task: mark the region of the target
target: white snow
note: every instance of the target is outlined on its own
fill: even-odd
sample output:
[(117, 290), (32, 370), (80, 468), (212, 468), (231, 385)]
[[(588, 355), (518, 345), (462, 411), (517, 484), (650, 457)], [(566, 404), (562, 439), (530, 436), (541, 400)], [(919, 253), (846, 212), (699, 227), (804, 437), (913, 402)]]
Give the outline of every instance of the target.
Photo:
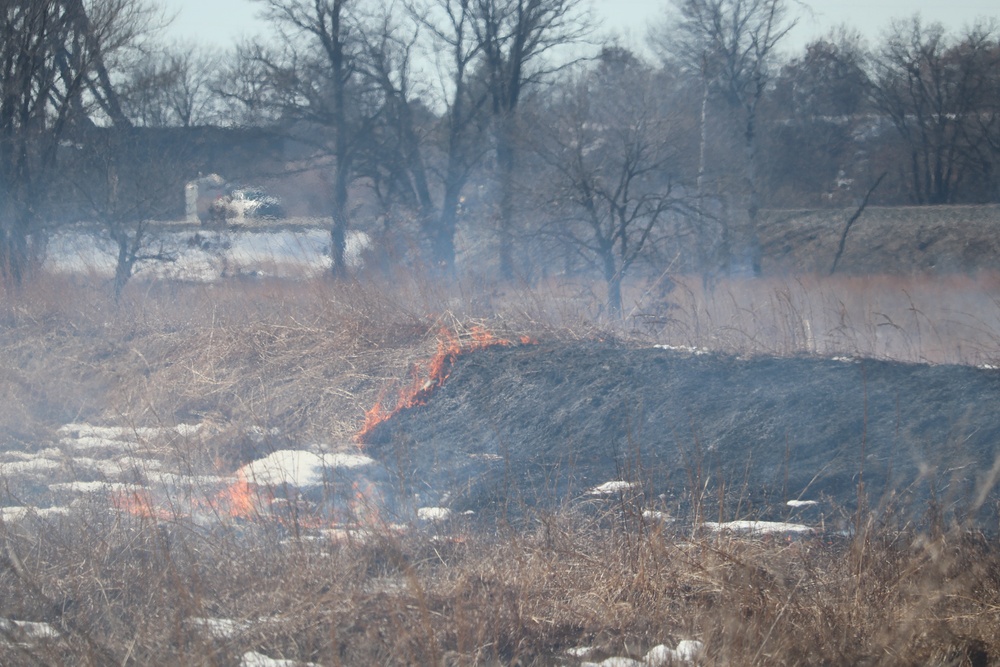
[[(330, 269), (329, 242), (329, 221), (321, 219), (293, 219), (284, 223), (295, 225), (312, 224), (310, 228), (254, 229), (249, 225), (239, 230), (215, 230), (179, 231), (158, 228), (151, 242), (176, 258), (173, 262), (144, 261), (137, 264), (135, 273), (139, 276), (162, 280), (169, 279), (199, 282), (213, 282), (227, 275), (260, 274), (259, 268), (266, 268), (269, 274), (284, 277), (321, 273)], [(68, 230), (51, 235), (49, 240), (43, 268), (54, 273), (88, 273), (106, 277), (114, 276), (116, 247), (108, 240), (79, 230)], [(364, 255), (373, 245), (371, 237), (363, 232), (351, 229), (346, 238), (345, 259), (349, 267), (360, 268), (364, 265)]]
[(315, 663), (305, 663), (293, 660), (283, 659), (274, 659), (255, 651), (248, 651), (241, 656), (240, 667), (320, 667)]
[(585, 659), (590, 657), (594, 653), (596, 649), (590, 646), (582, 646), (580, 647), (576, 647), (570, 648), (565, 651), (567, 655), (579, 659)]
[(452, 512), (449, 508), (435, 507), (423, 507), (418, 509), (417, 510), (417, 516), (419, 520), (434, 522), (441, 522), (446, 520), (451, 517)]
[(15, 522), (23, 520), (31, 516), (37, 516), (42, 518), (46, 518), (56, 516), (65, 516), (69, 514), (69, 508), (65, 507), (57, 507), (41, 508), (26, 506), (10, 506), (0, 508), (0, 517), (5, 522)]
[(60, 637), (60, 633), (48, 623), (15, 620), (11, 620), (4, 618), (0, 618), (0, 628), (3, 632), (28, 639), (48, 639)]
[(793, 500), (795, 499), (786, 501), (786, 505), (793, 508), (798, 508), (802, 507), (815, 506), (819, 504), (816, 500)]
[(610, 657), (599, 663), (583, 662), (580, 667), (664, 667), (677, 664), (694, 662), (700, 657), (704, 650), (704, 644), (697, 640), (683, 640), (678, 643), (676, 650), (662, 644), (656, 646), (649, 650), (641, 661), (625, 657)]
[(360, 454), (335, 453), (322, 456), (328, 467), (337, 468), (354, 468), (366, 466), (375, 463), (374, 459)]
[(654, 510), (644, 510), (642, 514), (643, 518), (652, 521), (664, 523), (673, 522), (675, 519), (665, 512)]
[(646, 667), (646, 663), (629, 658), (621, 657), (610, 657), (599, 663), (585, 662), (581, 663), (581, 667)]
[(238, 480), (233, 476), (205, 475), (186, 475), (170, 472), (155, 471), (147, 474), (146, 478), (150, 484), (159, 484), (166, 487), (196, 488), (207, 487), (227, 486)]
[(757, 535), (777, 533), (809, 533), (814, 532), (814, 528), (801, 524), (781, 522), (763, 521), (738, 520), (729, 522), (705, 522), (701, 524), (706, 528), (718, 532), (724, 531)]
[(222, 618), (214, 618), (192, 617), (187, 620), (190, 624), (204, 630), (213, 637), (219, 639), (224, 639), (229, 638), (245, 630), (249, 627), (249, 623)]
[(237, 475), (249, 482), (261, 485), (279, 486), (285, 484), (301, 487), (322, 485), (329, 477), (328, 472), (335, 468), (354, 468), (374, 464), (374, 459), (358, 454), (343, 454), (321, 455), (301, 450), (278, 450), (264, 458), (255, 461), (240, 468)]
[(64, 491), (87, 494), (91, 493), (114, 492), (124, 492), (136, 489), (135, 485), (100, 481), (72, 481), (74, 482), (57, 483), (48, 485), (49, 490), (54, 491)]
[(179, 424), (174, 427), (174, 430), (182, 437), (190, 437), (197, 434), (202, 428), (203, 424)]
[(678, 346), (666, 344), (653, 345), (653, 349), (658, 349), (670, 351), (681, 352), (698, 356), (708, 354), (711, 352), (704, 348), (700, 348), (692, 346), (683, 346), (685, 345)]
[(652, 649), (644, 656), (643, 664), (649, 667), (657, 667), (686, 662), (693, 662), (699, 658), (704, 649), (703, 643), (697, 640), (683, 640), (678, 643), (676, 650), (661, 644)]
[(618, 480), (620, 481), (608, 481), (589, 490), (586, 495), (599, 496), (612, 495), (629, 491), (637, 487), (636, 483)]
[(26, 460), (0, 463), (0, 474), (7, 475), (14, 474), (41, 473), (53, 470), (58, 468), (62, 465), (57, 461), (46, 458), (33, 458)]
[(113, 426), (99, 426), (82, 423), (71, 423), (58, 428), (57, 433), (65, 437), (78, 439), (87, 438), (93, 438), (134, 442), (139, 439), (150, 439), (170, 429), (165, 429), (150, 427)]

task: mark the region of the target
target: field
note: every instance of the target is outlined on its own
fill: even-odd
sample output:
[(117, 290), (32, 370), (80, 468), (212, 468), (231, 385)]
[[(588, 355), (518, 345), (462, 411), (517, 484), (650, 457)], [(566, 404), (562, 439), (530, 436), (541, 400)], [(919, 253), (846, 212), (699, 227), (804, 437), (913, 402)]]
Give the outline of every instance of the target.
[[(364, 665), (368, 664), (489, 665), (671, 664), (908, 664), (987, 665), (1000, 661), (1000, 552), (995, 521), (954, 510), (958, 505), (995, 509), (997, 466), (988, 460), (969, 473), (973, 490), (959, 499), (931, 484), (918, 509), (875, 497), (865, 485), (864, 455), (847, 491), (816, 498), (822, 507), (792, 509), (782, 497), (766, 510), (742, 477), (710, 478), (693, 462), (672, 487), (679, 503), (651, 497), (633, 483), (653, 471), (633, 456), (607, 491), (557, 483), (541, 503), (510, 494), (511, 511), (466, 510), (444, 490), (449, 469), (419, 461), (405, 471), (443, 471), (434, 489), (404, 475), (395, 453), (421, 415), (458, 434), (464, 426), (434, 409), (476, 377), (477, 364), (522, 353), (550, 356), (586, 345), (637, 353), (660, 344), (670, 359), (878, 360), (960, 369), (988, 387), (1000, 360), (1000, 276), (928, 278), (881, 276), (723, 281), (707, 289), (699, 279), (678, 277), (672, 291), (657, 283), (629, 285), (623, 322), (606, 320), (593, 285), (568, 282), (505, 290), (466, 284), (444, 286), (413, 276), (372, 276), (346, 286), (318, 280), (226, 280), (203, 284), (133, 281), (117, 306), (99, 279), (45, 275), (0, 306), (0, 477), (4, 480), (0, 529), (0, 664)], [(357, 436), (378, 403), (391, 434), (378, 444), (361, 444)], [(537, 413), (519, 412), (517, 424), (546, 423), (560, 405), (539, 401)], [(516, 448), (500, 451), (498, 469), (516, 471)], [(589, 401), (601, 387), (579, 385), (571, 393)], [(508, 383), (507, 391), (530, 395), (531, 386)], [(979, 385), (966, 380), (953, 390), (959, 396)], [(586, 459), (565, 472), (587, 473)]]

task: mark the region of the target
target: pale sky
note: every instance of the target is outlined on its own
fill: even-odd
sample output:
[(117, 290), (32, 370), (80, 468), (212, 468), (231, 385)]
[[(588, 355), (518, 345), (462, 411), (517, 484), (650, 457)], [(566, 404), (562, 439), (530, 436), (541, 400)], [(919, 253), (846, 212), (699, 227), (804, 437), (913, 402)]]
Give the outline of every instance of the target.
[[(925, 21), (939, 21), (951, 30), (958, 30), (978, 18), (989, 17), (1000, 18), (1000, 9), (996, 0), (810, 0), (789, 0), (789, 5), (799, 17), (799, 22), (790, 37), (787, 47), (796, 50), (812, 39), (826, 33), (832, 27), (846, 22), (870, 39), (876, 38), (892, 18), (906, 18), (919, 11)], [(257, 18), (260, 5), (250, 0), (157, 0), (176, 18), (165, 34), (169, 38), (206, 43), (216, 47), (229, 48), (243, 36), (267, 33), (267, 25)], [(626, 34), (629, 43), (643, 41), (649, 24), (660, 20), (669, 4), (669, 0), (591, 0), (595, 15), (602, 27)]]

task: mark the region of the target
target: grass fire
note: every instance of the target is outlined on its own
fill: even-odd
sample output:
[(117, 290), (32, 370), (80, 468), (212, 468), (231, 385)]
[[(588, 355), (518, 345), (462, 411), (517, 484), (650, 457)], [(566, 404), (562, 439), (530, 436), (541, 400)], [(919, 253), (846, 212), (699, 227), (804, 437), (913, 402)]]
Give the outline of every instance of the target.
[(403, 280), (342, 291), (325, 282), (268, 281), (152, 288), (106, 313), (99, 290), (55, 279), (4, 305), (1, 418), (7, 439), (0, 461), (5, 493), (0, 525), (8, 567), (0, 571), (0, 662), (15, 664), (241, 664), (532, 664), (788, 664), (841, 663), (988, 664), (999, 656), (1000, 554), (996, 546), (1000, 379), (995, 276), (933, 280), (899, 277), (732, 281), (710, 286), (678, 276), (671, 309), (642, 307), (649, 286), (628, 286), (624, 299), (640, 308), (629, 323), (596, 319), (579, 290), (553, 287), (489, 298), (489, 313), (472, 307), (436, 321), (419, 313), (445, 311), (455, 298)]

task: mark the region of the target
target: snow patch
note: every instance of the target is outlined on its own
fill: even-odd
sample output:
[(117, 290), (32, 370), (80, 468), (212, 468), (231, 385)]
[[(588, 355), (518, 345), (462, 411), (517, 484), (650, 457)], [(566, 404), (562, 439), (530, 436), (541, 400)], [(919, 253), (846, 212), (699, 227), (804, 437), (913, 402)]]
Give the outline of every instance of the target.
[(0, 508), (0, 517), (5, 522), (14, 522), (21, 521), (31, 516), (36, 516), (42, 518), (47, 518), (57, 516), (67, 516), (69, 513), (69, 508), (65, 507), (58, 507), (40, 508), (28, 506), (10, 506)]
[(704, 522), (701, 526), (716, 532), (731, 532), (755, 535), (760, 535), (778, 533), (797, 533), (801, 534), (814, 532), (814, 528), (800, 524), (782, 522), (739, 520), (728, 522)]
[(682, 640), (678, 644), (676, 649), (671, 649), (665, 645), (659, 645), (650, 650), (644, 658), (643, 663), (649, 667), (657, 667), (685, 662), (694, 662), (700, 657), (704, 650), (704, 644), (697, 640)]
[(60, 637), (61, 635), (54, 627), (47, 623), (15, 620), (11, 620), (4, 618), (0, 618), (0, 630), (6, 634), (29, 640), (40, 639), (51, 639)]
[(59, 462), (46, 458), (34, 458), (20, 461), (0, 463), (0, 474), (7, 475), (14, 474), (41, 473), (53, 470), (62, 466)]
[(590, 489), (586, 494), (592, 496), (602, 496), (613, 495), (630, 491), (638, 487), (636, 483), (624, 481), (609, 481)]
[(666, 344), (653, 345), (653, 349), (659, 349), (668, 351), (681, 352), (698, 356), (709, 354), (710, 350), (704, 348), (700, 348), (692, 346), (677, 346)]
[(646, 667), (646, 663), (629, 658), (621, 657), (610, 657), (599, 663), (585, 662), (581, 663), (581, 667)]
[(255, 651), (250, 651), (245, 653), (241, 656), (240, 667), (320, 667), (315, 663), (306, 663), (293, 660), (283, 659), (274, 659)]
[(98, 493), (123, 492), (131, 491), (136, 489), (135, 485), (120, 483), (100, 481), (72, 481), (74, 482), (57, 483), (48, 485), (49, 490), (54, 492), (63, 491), (85, 494)]
[(321, 485), (329, 478), (328, 471), (335, 468), (355, 468), (374, 464), (374, 459), (358, 454), (343, 454), (321, 455), (301, 450), (278, 450), (264, 458), (255, 461), (240, 468), (237, 474), (243, 479), (256, 484), (275, 486), (289, 484), (300, 488)]
[(417, 509), (417, 517), (419, 520), (433, 522), (441, 522), (450, 518), (452, 514), (451, 510), (447, 508), (437, 507), (423, 507)]
[(192, 617), (187, 619), (188, 623), (204, 631), (211, 636), (217, 639), (227, 639), (247, 629), (250, 625), (245, 622), (236, 621), (231, 619), (217, 618)]
[(794, 508), (798, 508), (811, 506), (815, 506), (819, 504), (816, 500), (790, 500), (786, 502), (787, 506)]
[[(703, 643), (697, 640), (681, 640), (674, 650), (663, 644), (658, 645), (649, 650), (641, 661), (625, 657), (610, 657), (599, 663), (583, 662), (580, 667), (664, 667), (684, 663), (692, 663), (699, 659), (705, 649)], [(580, 649), (570, 649), (567, 653), (573, 654), (569, 651), (586, 651), (587, 655), (574, 655), (574, 657), (587, 657), (594, 651), (587, 646)]]

